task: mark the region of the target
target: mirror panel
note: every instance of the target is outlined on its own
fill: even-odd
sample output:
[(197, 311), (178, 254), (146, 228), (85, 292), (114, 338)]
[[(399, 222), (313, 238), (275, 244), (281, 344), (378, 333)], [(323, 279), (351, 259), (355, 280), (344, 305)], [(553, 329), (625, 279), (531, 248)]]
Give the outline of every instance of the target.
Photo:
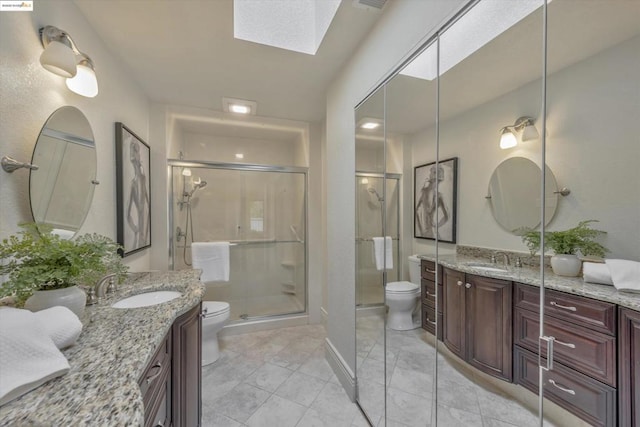
[(53, 113), (42, 128), (34, 149), (32, 163), (40, 168), (30, 172), (30, 201), (34, 222), (50, 224), (56, 233), (66, 238), (71, 238), (83, 224), (90, 207), (94, 192), (97, 163), (94, 137), (90, 124), (82, 112), (74, 107), (66, 106), (60, 108)]
[[(494, 218), (503, 229), (515, 235), (520, 235), (524, 230), (537, 228), (540, 223), (540, 188), (542, 177), (542, 172), (539, 166), (531, 160), (521, 157), (513, 157), (502, 162), (494, 171), (489, 182), (488, 197)], [(545, 195), (546, 200), (545, 211), (546, 225), (553, 218), (558, 202), (557, 185), (553, 172), (546, 166)]]
[(385, 202), (385, 127), (384, 123), (385, 105), (385, 89), (383, 85), (355, 110), (356, 138), (355, 142), (356, 156), (355, 168), (356, 174), (354, 194), (356, 209), (355, 228), (356, 232), (355, 245), (356, 264), (355, 268), (356, 316), (356, 354), (357, 402), (371, 423), (377, 425), (386, 418), (385, 391), (385, 324), (384, 286), (385, 274), (375, 266), (373, 237), (383, 236), (387, 208)]

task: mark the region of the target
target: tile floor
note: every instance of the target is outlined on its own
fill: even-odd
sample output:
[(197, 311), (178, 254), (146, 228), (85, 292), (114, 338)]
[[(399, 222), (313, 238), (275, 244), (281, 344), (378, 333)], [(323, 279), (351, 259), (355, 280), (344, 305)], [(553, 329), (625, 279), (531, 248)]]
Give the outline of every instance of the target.
[[(325, 359), (324, 339), (326, 334), (322, 325), (308, 325), (224, 337), (220, 337), (221, 357), (217, 362), (203, 368), (202, 379), (202, 426), (207, 427), (232, 427), (241, 426), (288, 427), (323, 426), (338, 427), (365, 426), (369, 425), (355, 404), (350, 401)], [(435, 356), (421, 329), (399, 333), (394, 331), (387, 335), (389, 380), (387, 402), (388, 412), (386, 425), (390, 427), (417, 426), (429, 426), (432, 410), (425, 402), (431, 400), (433, 378), (430, 374)], [(477, 386), (443, 360), (439, 368), (439, 395), (438, 426), (521, 427), (537, 425), (536, 417), (513, 401)], [(368, 333), (359, 333), (358, 359), (361, 400), (367, 404), (374, 423), (384, 427), (380, 409), (383, 405), (382, 347), (377, 335), (376, 328), (372, 326)]]

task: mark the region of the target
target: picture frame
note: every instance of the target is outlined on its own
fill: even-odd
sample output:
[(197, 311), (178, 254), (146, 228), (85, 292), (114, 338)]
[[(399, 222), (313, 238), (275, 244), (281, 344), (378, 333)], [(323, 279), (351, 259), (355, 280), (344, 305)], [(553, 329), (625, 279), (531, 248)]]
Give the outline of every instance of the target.
[(116, 154), (117, 234), (117, 241), (122, 247), (119, 254), (124, 257), (140, 251), (151, 246), (150, 183), (150, 146), (121, 122), (115, 122), (115, 129), (116, 140), (115, 149)]
[(436, 240), (448, 243), (456, 243), (457, 205), (457, 179), (458, 157), (454, 157), (442, 161), (423, 164), (414, 168), (414, 237), (423, 239)]

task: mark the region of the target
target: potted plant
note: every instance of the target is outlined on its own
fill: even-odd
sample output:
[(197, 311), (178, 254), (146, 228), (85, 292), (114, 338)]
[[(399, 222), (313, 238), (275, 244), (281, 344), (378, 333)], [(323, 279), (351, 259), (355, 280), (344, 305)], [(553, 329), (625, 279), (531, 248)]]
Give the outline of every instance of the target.
[[(591, 228), (590, 224), (599, 221), (595, 220), (586, 220), (578, 223), (577, 227), (562, 231), (551, 231), (545, 232), (545, 251), (549, 249), (553, 250), (554, 254), (551, 258), (551, 266), (555, 274), (563, 276), (577, 276), (580, 270), (582, 263), (575, 253), (579, 251), (583, 256), (587, 256), (591, 255), (603, 258), (608, 249), (595, 241), (597, 237), (606, 233), (603, 231)], [(541, 234), (539, 231), (531, 230), (526, 232), (521, 236), (533, 256), (539, 250), (541, 242)]]
[(0, 297), (13, 296), (16, 307), (24, 306), (34, 311), (56, 305), (65, 305), (78, 315), (83, 312), (87, 294), (77, 286), (93, 286), (99, 278), (108, 273), (118, 273), (122, 278), (127, 269), (116, 252), (120, 246), (107, 237), (97, 234), (86, 234), (73, 239), (66, 240), (51, 232), (51, 227), (42, 224), (26, 223), (20, 225), (23, 229), (15, 235), (3, 240), (0, 246), (0, 275), (6, 275), (7, 280), (0, 285)]

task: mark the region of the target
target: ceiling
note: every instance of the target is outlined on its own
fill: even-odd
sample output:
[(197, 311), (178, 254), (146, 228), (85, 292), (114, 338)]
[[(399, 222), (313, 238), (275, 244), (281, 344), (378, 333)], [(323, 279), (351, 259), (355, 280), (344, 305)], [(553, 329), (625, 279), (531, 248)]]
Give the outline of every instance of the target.
[(76, 4), (112, 53), (122, 61), (151, 101), (222, 111), (222, 97), (229, 97), (257, 101), (257, 116), (289, 119), (310, 122), (319, 122), (324, 118), (326, 105), (325, 95), (331, 82), (344, 64), (354, 52), (381, 15), (381, 11), (370, 8), (355, 7), (351, 0), (343, 0), (316, 55), (309, 55), (239, 40), (233, 39), (233, 0), (75, 0)]

